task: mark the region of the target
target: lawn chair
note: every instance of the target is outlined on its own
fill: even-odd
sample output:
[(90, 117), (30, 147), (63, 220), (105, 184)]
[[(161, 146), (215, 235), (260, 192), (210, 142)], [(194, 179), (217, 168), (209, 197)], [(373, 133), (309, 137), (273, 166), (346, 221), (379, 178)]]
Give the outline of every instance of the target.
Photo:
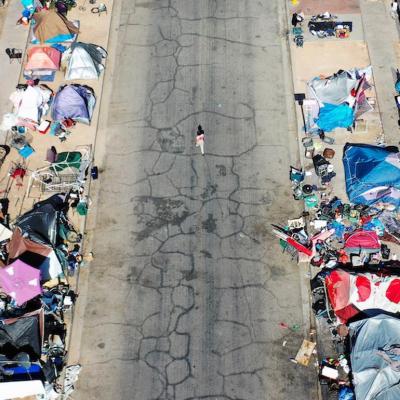
[(7, 48), (5, 51), (9, 58), (10, 64), (15, 58), (21, 65), (21, 63), (23, 52), (21, 49), (11, 48)]

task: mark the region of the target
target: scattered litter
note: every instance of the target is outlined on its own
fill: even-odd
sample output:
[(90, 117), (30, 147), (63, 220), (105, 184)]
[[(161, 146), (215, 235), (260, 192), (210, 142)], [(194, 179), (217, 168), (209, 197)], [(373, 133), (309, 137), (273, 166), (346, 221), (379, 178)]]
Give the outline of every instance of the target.
[(295, 358), (296, 362), (304, 366), (308, 366), (311, 357), (316, 344), (315, 342), (311, 342), (305, 339), (304, 339), (302, 344)]

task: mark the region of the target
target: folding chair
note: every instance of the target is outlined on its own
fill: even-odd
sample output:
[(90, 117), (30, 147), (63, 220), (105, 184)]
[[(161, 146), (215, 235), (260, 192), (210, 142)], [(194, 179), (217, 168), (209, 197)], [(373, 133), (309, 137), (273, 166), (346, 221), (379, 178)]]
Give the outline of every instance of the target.
[(11, 48), (7, 48), (5, 51), (9, 58), (10, 64), (15, 58), (21, 65), (22, 56), (23, 52), (21, 49)]

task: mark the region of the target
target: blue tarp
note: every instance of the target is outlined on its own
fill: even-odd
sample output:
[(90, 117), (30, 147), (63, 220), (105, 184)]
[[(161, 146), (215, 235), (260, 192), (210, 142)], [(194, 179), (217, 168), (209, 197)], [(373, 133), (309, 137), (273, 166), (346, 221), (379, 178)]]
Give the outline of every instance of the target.
[(354, 114), (352, 109), (346, 104), (335, 105), (326, 103), (324, 105), (320, 110), (318, 117), (315, 121), (319, 128), (326, 132), (332, 131), (336, 128), (346, 128), (350, 127), (353, 123), (354, 119)]
[(390, 204), (396, 207), (400, 207), (400, 153), (394, 153), (382, 147), (375, 146), (364, 144), (351, 144), (347, 143), (344, 149), (343, 160), (346, 183), (346, 189), (349, 199), (352, 203), (370, 205)]

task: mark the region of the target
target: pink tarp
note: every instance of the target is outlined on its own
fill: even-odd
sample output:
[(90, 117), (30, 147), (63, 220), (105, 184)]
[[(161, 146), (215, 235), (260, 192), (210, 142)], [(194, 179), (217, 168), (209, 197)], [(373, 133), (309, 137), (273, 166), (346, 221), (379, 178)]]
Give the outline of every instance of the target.
[(4, 268), (0, 269), (0, 285), (3, 291), (16, 301), (17, 305), (20, 305), (42, 293), (40, 282), (40, 271), (34, 268), (20, 260), (16, 260), (11, 264)]

